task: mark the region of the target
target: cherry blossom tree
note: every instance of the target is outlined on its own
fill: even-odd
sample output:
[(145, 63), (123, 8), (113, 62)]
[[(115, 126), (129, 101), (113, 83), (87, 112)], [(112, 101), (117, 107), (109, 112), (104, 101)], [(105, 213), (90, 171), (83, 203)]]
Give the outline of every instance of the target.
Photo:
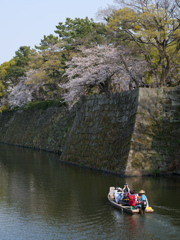
[(61, 87), (67, 90), (64, 96), (65, 101), (71, 103), (72, 105), (79, 100), (81, 95), (84, 95), (98, 93), (106, 93), (118, 91), (122, 91), (129, 90), (132, 86), (138, 87), (142, 81), (143, 73), (146, 67), (145, 62), (140, 59), (134, 57), (130, 55), (131, 52), (124, 47), (115, 47), (111, 45), (104, 45), (91, 48), (80, 47), (78, 54), (72, 58), (72, 60), (66, 63), (67, 68), (65, 75), (67, 78), (67, 82), (61, 85)]

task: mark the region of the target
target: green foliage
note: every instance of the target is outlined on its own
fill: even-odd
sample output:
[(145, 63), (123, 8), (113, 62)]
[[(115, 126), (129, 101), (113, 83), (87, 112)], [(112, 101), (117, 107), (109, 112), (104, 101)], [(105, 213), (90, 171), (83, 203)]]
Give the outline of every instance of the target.
[(35, 50), (32, 49), (28, 46), (21, 46), (15, 53), (15, 58), (14, 56), (15, 63), (10, 69), (10, 77), (12, 81), (16, 83), (17, 82), (19, 77), (25, 76), (25, 74), (28, 69), (28, 65), (29, 63), (31, 58), (29, 58), (35, 54)]
[(92, 19), (88, 19), (88, 17), (84, 18), (86, 19), (75, 18), (74, 20), (67, 17), (64, 25), (61, 21), (56, 27), (55, 33), (57, 33), (62, 40), (65, 41), (72, 46), (81, 45), (88, 45), (101, 44), (105, 42), (105, 32), (106, 32), (104, 24), (96, 23)]
[(7, 105), (2, 105), (0, 108), (0, 113), (5, 112), (3, 111), (8, 111), (9, 109)]
[(65, 44), (62, 40), (57, 37), (56, 37), (51, 34), (51, 35), (48, 36), (44, 35), (44, 39), (41, 40), (40, 46), (35, 46), (35, 47), (40, 50), (31, 56), (31, 60), (29, 64), (29, 68), (36, 70), (29, 80), (26, 82), (31, 84), (44, 83), (46, 86), (55, 85), (57, 89), (57, 85), (62, 77), (65, 67), (65, 61), (72, 55), (69, 51), (67, 55), (67, 49), (64, 48)]
[(153, 80), (152, 74), (151, 73), (146, 71), (145, 73), (144, 82), (144, 83), (149, 85), (150, 87), (152, 85), (154, 81)]
[(41, 94), (45, 94), (45, 92), (47, 93), (53, 89), (59, 96), (58, 90), (59, 92), (59, 88), (58, 85), (62, 78), (64, 71), (65, 66), (63, 57), (61, 52), (55, 51), (43, 50), (43, 55), (42, 52), (36, 53), (36, 55), (32, 56), (31, 61), (29, 65), (30, 68), (35, 70), (31, 76), (26, 82), (28, 84), (36, 84), (34, 85), (41, 83), (45, 86), (46, 90), (47, 91), (40, 91)]
[(17, 68), (18, 67), (22, 67), (23, 68), (27, 66), (29, 61), (30, 61), (30, 56), (32, 56), (35, 52), (36, 51), (32, 49), (28, 46), (22, 46), (18, 49), (19, 50), (15, 52), (15, 56), (14, 59), (16, 63)]
[(11, 71), (12, 69), (15, 65), (16, 64), (14, 59), (12, 59), (8, 62), (5, 62), (0, 65), (0, 79), (5, 86), (7, 81), (7, 80), (13, 76), (11, 75), (12, 73)]
[(17, 66), (18, 65), (13, 65), (15, 66), (12, 66), (9, 72), (9, 77), (12, 81), (12, 82), (16, 83), (19, 77), (25, 76), (26, 70), (25, 68)]
[(41, 41), (40, 46), (35, 46), (35, 48), (42, 51), (45, 50), (53, 50), (54, 46), (61, 42), (61, 40), (57, 37), (51, 34), (47, 36), (45, 34), (44, 37)]
[[(137, 52), (143, 55), (148, 65), (151, 75), (153, 74), (154, 78), (156, 81), (156, 86), (160, 87), (167, 85), (168, 77), (174, 75), (175, 69), (179, 68), (177, 63), (178, 55), (180, 48), (179, 42), (180, 30), (180, 26), (178, 18), (172, 17), (175, 9), (169, 9), (158, 7), (158, 5), (151, 5), (147, 3), (146, 7), (138, 1), (134, 1), (138, 4), (140, 4), (137, 12), (134, 6), (137, 4), (128, 4), (128, 7), (123, 8), (116, 11), (113, 17), (109, 19), (106, 29), (110, 34), (121, 39), (125, 45), (133, 42), (137, 47)], [(177, 64), (175, 67), (175, 63)]]
[(8, 62), (4, 62), (4, 63), (0, 65), (0, 79), (5, 86), (6, 87), (8, 87), (9, 84), (17, 84), (18, 82), (18, 78), (24, 76), (25, 76), (25, 74), (28, 69), (28, 64), (30, 60), (30, 56), (32, 56), (35, 52), (35, 50), (31, 50), (31, 48), (26, 46), (21, 46), (15, 53), (15, 57)]
[(1, 81), (0, 82), (0, 98), (4, 96), (5, 94), (4, 90), (5, 88)]
[(25, 109), (32, 110), (42, 109), (44, 110), (50, 107), (59, 107), (66, 106), (66, 103), (59, 99), (60, 100), (52, 100), (44, 101), (30, 102), (26, 105)]

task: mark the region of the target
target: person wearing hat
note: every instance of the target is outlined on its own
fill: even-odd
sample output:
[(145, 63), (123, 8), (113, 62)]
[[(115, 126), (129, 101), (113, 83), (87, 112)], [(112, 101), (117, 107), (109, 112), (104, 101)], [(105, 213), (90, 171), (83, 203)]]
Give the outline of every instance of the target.
[(143, 190), (139, 191), (139, 194), (140, 198), (138, 202), (139, 205), (138, 205), (144, 213), (145, 209), (145, 208), (149, 206), (147, 196), (146, 198), (145, 192), (146, 191)]

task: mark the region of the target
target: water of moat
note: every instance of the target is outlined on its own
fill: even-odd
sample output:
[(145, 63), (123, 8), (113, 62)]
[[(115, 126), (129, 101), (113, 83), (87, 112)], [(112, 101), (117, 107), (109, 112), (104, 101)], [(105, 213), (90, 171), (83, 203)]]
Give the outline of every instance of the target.
[[(5, 240), (44, 239), (42, 240), (73, 239), (174, 239), (180, 239), (180, 177), (176, 176), (162, 177), (123, 178), (116, 176), (93, 171), (86, 169), (59, 163), (59, 156), (55, 154), (43, 152), (2, 144), (0, 145), (0, 239)], [(139, 215), (131, 215), (119, 211), (113, 208), (109, 203), (107, 199), (107, 194), (110, 186), (123, 186), (126, 181), (131, 188), (138, 190), (142, 189), (146, 190), (149, 201), (155, 211), (153, 214)]]

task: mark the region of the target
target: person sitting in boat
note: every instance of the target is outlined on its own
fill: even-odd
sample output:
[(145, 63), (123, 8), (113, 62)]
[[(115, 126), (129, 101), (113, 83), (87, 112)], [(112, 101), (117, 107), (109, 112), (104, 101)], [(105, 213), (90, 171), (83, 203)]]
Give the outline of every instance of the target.
[(138, 202), (138, 207), (141, 208), (141, 209), (144, 213), (146, 207), (149, 207), (148, 200), (145, 194), (145, 192), (146, 191), (143, 190), (139, 191), (140, 200), (139, 198)]
[[(138, 196), (139, 196), (137, 192), (136, 194), (136, 190), (133, 190), (135, 198), (135, 202), (137, 205), (138, 201)], [(139, 197), (139, 199), (140, 199), (140, 198)]]
[(121, 188), (117, 188), (116, 190), (115, 188), (114, 194), (115, 202), (117, 203), (121, 200), (123, 195), (122, 194), (122, 189)]
[(130, 206), (136, 206), (136, 196), (134, 190), (131, 190), (130, 193), (127, 193), (127, 198), (129, 199), (128, 204)]

